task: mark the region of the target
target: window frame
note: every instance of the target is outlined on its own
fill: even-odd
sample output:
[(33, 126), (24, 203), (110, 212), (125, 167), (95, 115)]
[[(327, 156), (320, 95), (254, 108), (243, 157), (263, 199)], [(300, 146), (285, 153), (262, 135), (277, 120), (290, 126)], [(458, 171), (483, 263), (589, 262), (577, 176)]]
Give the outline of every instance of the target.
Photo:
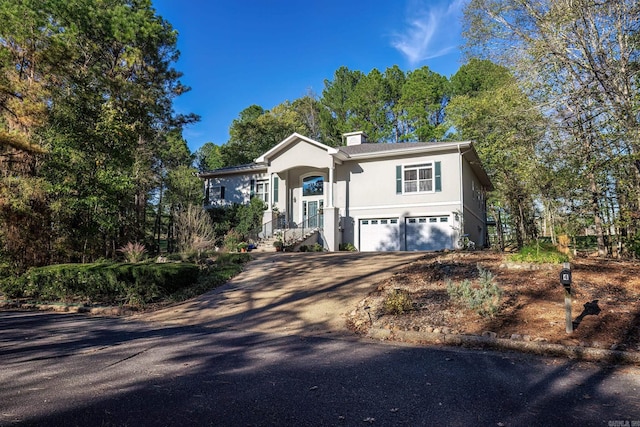
[[(402, 194), (412, 195), (413, 194), (428, 194), (436, 192), (436, 179), (435, 162), (433, 161), (424, 162), (415, 164), (402, 165)], [(416, 175), (416, 180), (406, 180), (406, 174), (409, 171), (415, 171)], [(420, 190), (420, 186), (421, 182), (430, 182), (431, 190)], [(420, 177), (422, 170), (430, 172), (431, 177), (422, 179)], [(416, 191), (407, 191), (407, 183), (411, 183), (415, 183)]]
[[(265, 203), (269, 205), (270, 181), (267, 177), (263, 179), (256, 179), (254, 185), (253, 197), (257, 197), (261, 199)], [(261, 187), (263, 191), (259, 191)]]

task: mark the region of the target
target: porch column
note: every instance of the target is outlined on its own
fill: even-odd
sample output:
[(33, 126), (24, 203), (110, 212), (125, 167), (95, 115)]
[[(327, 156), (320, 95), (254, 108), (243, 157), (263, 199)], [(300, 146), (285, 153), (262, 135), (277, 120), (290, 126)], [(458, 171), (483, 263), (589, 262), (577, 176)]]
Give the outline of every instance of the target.
[(333, 191), (334, 175), (335, 163), (332, 162), (332, 163), (329, 169), (329, 182), (328, 199), (327, 204), (328, 202), (328, 208), (334, 208)]
[(325, 246), (327, 250), (332, 252), (338, 250), (339, 242), (338, 235), (339, 237), (338, 224), (338, 215), (339, 209), (334, 207), (329, 207), (324, 209), (324, 213), (323, 218), (324, 222), (323, 231), (323, 235)]

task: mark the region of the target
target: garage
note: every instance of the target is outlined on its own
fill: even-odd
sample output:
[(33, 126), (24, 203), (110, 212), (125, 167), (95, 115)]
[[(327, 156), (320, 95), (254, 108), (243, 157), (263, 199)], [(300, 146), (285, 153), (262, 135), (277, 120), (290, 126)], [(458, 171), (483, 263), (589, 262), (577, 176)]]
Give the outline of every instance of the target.
[(375, 218), (373, 219), (361, 219), (359, 225), (360, 244), (359, 251), (395, 251), (400, 250), (399, 229), (399, 223), (398, 218)]
[(447, 249), (453, 249), (453, 231), (450, 216), (425, 216), (423, 217), (411, 217), (405, 219), (405, 239), (407, 251), (429, 251)]

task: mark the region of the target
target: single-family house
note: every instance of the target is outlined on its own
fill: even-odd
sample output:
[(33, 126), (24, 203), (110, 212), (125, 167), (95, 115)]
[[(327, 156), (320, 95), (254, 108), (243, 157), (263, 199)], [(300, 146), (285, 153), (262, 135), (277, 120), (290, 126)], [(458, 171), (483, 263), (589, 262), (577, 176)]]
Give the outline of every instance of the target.
[(248, 203), (251, 197), (260, 197), (266, 204), (261, 237), (270, 237), (274, 232), (292, 236), (314, 233), (326, 250), (335, 251), (343, 244), (351, 244), (361, 251), (426, 251), (458, 248), (463, 235), (479, 247), (487, 245), (486, 193), (492, 189), (492, 184), (479, 159), (472, 142), (394, 143), (368, 143), (364, 132), (352, 132), (343, 135), (343, 146), (332, 147), (297, 133), (292, 134), (250, 164), (218, 169), (200, 174), (205, 186), (204, 208)]

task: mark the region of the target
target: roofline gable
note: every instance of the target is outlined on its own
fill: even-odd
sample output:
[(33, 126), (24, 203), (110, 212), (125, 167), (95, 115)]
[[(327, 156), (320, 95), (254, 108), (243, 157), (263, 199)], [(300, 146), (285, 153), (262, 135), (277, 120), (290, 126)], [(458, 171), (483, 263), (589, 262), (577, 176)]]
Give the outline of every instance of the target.
[(284, 150), (288, 148), (288, 146), (299, 140), (301, 140), (324, 150), (330, 155), (335, 155), (339, 153), (339, 150), (321, 143), (315, 140), (300, 134), (296, 132), (294, 133), (263, 154), (259, 157), (255, 159), (255, 163), (267, 163), (271, 157)]

